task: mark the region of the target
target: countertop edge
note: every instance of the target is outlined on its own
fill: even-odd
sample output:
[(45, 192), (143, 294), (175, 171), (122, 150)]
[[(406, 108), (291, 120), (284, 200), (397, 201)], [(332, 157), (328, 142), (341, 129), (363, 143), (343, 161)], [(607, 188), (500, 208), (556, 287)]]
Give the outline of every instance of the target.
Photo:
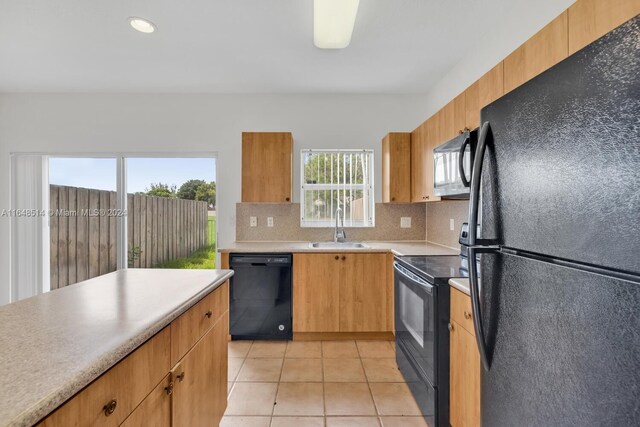
[(163, 329), (203, 298), (223, 284), (233, 275), (233, 271), (227, 271), (223, 276), (214, 281), (180, 305), (173, 311), (162, 317), (142, 332), (120, 345), (113, 350), (102, 354), (100, 358), (90, 369), (75, 376), (59, 389), (39, 401), (18, 415), (5, 426), (14, 427), (32, 426), (46, 417), (95, 380), (114, 366)]
[(448, 282), (450, 286), (466, 294), (466, 295), (470, 295), (470, 289), (468, 283), (468, 279), (455, 278), (451, 278)]
[[(281, 252), (300, 253), (341, 253), (345, 252), (362, 253), (391, 253), (397, 256), (413, 255), (413, 253), (406, 253), (392, 246), (421, 245), (427, 247), (437, 248), (438, 252), (444, 253), (432, 255), (459, 255), (459, 249), (427, 241), (362, 241), (370, 247), (362, 248), (323, 248), (321, 249), (308, 247), (309, 242), (305, 241), (243, 241), (241, 242), (235, 242), (227, 247), (218, 248), (217, 252), (222, 254), (237, 253), (277, 253)], [(259, 246), (267, 246), (271, 244), (278, 247), (275, 249), (268, 249)], [(232, 247), (237, 244), (243, 246), (239, 246)], [(257, 245), (253, 249), (251, 245)], [(382, 245), (387, 247), (380, 247)]]

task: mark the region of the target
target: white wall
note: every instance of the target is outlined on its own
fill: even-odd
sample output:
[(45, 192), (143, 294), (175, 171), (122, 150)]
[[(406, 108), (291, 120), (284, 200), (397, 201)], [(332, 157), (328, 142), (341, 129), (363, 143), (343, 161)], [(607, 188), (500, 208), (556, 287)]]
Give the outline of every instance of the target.
[[(423, 121), (432, 115), (472, 84), (565, 10), (577, 0), (537, 0), (524, 3), (513, 4), (510, 15), (515, 18), (504, 22), (498, 27), (487, 28), (482, 26), (482, 22), (469, 22), (467, 27), (461, 24), (461, 29), (478, 34), (478, 42), (476, 47), (470, 50), (463, 60), (455, 66), (428, 92)], [(527, 17), (525, 19), (516, 17)]]
[[(235, 203), (240, 201), (241, 179), (241, 131), (292, 131), (294, 136), (294, 183), (299, 183), (299, 149), (304, 148), (372, 148), (376, 150), (376, 198), (380, 201), (380, 157), (381, 139), (388, 131), (411, 131), (424, 117), (425, 97), (400, 96), (320, 95), (278, 96), (260, 95), (131, 95), (83, 94), (0, 94), (0, 210), (10, 207), (10, 153), (21, 152), (197, 152), (210, 151), (218, 153), (219, 207), (219, 237), (222, 245), (233, 241), (235, 236)], [(9, 218), (0, 218), (0, 304), (9, 301)], [(294, 201), (300, 197), (294, 185)]]

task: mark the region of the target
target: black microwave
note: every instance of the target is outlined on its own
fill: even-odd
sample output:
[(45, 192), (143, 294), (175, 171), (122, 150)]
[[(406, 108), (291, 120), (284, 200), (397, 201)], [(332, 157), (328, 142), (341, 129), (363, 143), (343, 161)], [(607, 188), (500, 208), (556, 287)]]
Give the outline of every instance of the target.
[(460, 134), (451, 140), (433, 149), (434, 167), (434, 195), (445, 198), (468, 199), (469, 197), (471, 174), (478, 133), (477, 130), (465, 131)]

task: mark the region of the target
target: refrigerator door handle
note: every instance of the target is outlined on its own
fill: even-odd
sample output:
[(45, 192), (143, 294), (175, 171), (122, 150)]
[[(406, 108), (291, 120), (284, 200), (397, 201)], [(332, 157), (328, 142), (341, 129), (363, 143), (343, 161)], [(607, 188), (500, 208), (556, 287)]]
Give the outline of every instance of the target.
[(470, 192), (469, 217), (468, 225), (469, 229), (469, 236), (468, 240), (469, 246), (473, 246), (481, 244), (477, 238), (478, 215), (482, 169), (486, 146), (486, 142), (489, 129), (489, 122), (484, 122), (480, 130), (472, 172)]
[(461, 181), (464, 187), (470, 187), (470, 182), (466, 178), (464, 167), (464, 161), (465, 151), (467, 147), (470, 143), (470, 136), (467, 136), (460, 148), (458, 159), (458, 164), (460, 176)]
[[(482, 365), (486, 371), (489, 371), (490, 365), (487, 348), (484, 335), (484, 331), (480, 309), (480, 305), (478, 275), (476, 260), (476, 249), (472, 247), (468, 247), (469, 271), (469, 276), (473, 321), (477, 344)], [(485, 253), (489, 251), (481, 251)]]

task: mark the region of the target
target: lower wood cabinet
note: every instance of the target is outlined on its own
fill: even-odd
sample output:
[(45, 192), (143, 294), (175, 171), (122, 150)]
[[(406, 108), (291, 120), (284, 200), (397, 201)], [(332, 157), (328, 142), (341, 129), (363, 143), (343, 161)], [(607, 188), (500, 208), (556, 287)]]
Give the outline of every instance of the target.
[[(228, 282), (219, 287), (110, 369), (39, 423), (43, 427), (123, 426), (129, 427), (144, 426), (164, 427), (173, 426), (217, 426), (226, 410), (227, 400), (227, 346), (229, 325), (228, 310)], [(180, 354), (180, 359), (175, 363), (171, 362), (172, 348), (174, 354)]]
[(388, 332), (393, 330), (393, 288), (390, 255), (385, 253), (294, 253), (293, 282), (293, 332)]
[[(455, 427), (480, 427), (480, 359), (474, 334), (459, 324), (452, 315), (450, 323), (450, 426)], [(457, 290), (452, 288), (452, 304), (451, 311), (457, 310), (466, 305), (464, 300), (470, 300), (468, 296)], [(457, 301), (454, 306), (453, 300)]]

